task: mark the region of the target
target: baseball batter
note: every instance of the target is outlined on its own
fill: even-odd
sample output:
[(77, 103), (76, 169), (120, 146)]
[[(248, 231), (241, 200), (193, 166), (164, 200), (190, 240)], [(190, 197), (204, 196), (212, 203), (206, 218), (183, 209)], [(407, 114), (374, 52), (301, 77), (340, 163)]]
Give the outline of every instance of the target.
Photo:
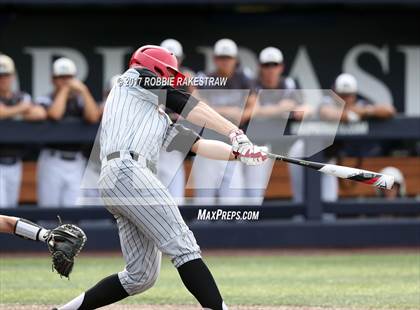
[[(112, 89), (105, 105), (100, 137), (102, 166), (99, 182), (102, 197), (107, 208), (115, 217), (119, 230), (122, 251), (126, 262), (125, 269), (102, 280), (93, 287), (58, 309), (63, 310), (80, 310), (95, 309), (149, 289), (155, 282), (159, 273), (162, 253), (169, 255), (185, 286), (198, 301), (204, 309), (222, 310), (227, 309), (212, 275), (201, 258), (200, 249), (192, 233), (184, 222), (175, 202), (167, 190), (157, 178), (155, 168), (161, 147), (167, 150), (180, 150), (190, 147), (193, 152), (216, 159), (240, 159), (244, 164), (253, 165), (264, 163), (266, 156), (258, 146), (254, 146), (243, 132), (208, 106), (187, 93), (170, 86), (165, 86), (160, 88), (147, 86), (144, 82), (145, 78), (161, 78), (180, 77), (176, 57), (163, 47), (149, 45), (139, 48), (132, 56), (128, 69)], [(204, 126), (230, 137), (232, 146), (219, 142), (201, 139), (197, 134), (181, 126), (172, 124), (165, 112), (158, 105), (162, 103), (196, 125)]]

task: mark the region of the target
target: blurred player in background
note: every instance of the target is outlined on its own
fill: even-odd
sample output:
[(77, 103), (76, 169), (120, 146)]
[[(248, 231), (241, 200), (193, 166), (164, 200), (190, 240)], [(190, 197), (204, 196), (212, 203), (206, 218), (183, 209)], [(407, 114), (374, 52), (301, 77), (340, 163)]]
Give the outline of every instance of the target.
[[(21, 120), (34, 121), (46, 119), (46, 115), (45, 110), (31, 103), (31, 96), (25, 92), (13, 90), (13, 83), (15, 79), (15, 66), (13, 60), (8, 56), (4, 55), (0, 55), (0, 120), (5, 119)], [(22, 172), (22, 165), (21, 158), (23, 155), (22, 147), (18, 147), (14, 145), (8, 145), (2, 144), (0, 147), (0, 207), (17, 207), (20, 189)]]
[(341, 107), (337, 106), (337, 101), (332, 99), (331, 97), (325, 97), (320, 108), (320, 117), (325, 120), (339, 120), (343, 122), (356, 122), (365, 119), (377, 118), (378, 119), (389, 119), (395, 115), (395, 109), (391, 103), (375, 103), (358, 97), (358, 84), (356, 78), (350, 74), (343, 73), (336, 78), (333, 88), (336, 93), (343, 101), (344, 106), (344, 110), (341, 114)]
[[(285, 67), (283, 54), (277, 47), (267, 47), (259, 53), (260, 71), (256, 87), (258, 94), (258, 98), (254, 116), (259, 117), (277, 117), (290, 118), (297, 121), (301, 121), (305, 117), (310, 117), (313, 113), (312, 108), (305, 103), (301, 92), (298, 88), (297, 82), (290, 77), (284, 76), (284, 71)], [(295, 165), (288, 165), (290, 175), (294, 201), (299, 202), (303, 202), (303, 167)], [(246, 168), (249, 172), (249, 179), (258, 175), (261, 185), (267, 184), (273, 163), (266, 163), (263, 170), (250, 169)], [(297, 140), (291, 147), (289, 151), (289, 156), (300, 157), (304, 155), (304, 144), (303, 140)]]
[[(284, 68), (284, 59), (283, 54), (277, 47), (267, 47), (262, 50), (259, 55), (259, 76), (256, 83), (257, 103), (253, 116), (262, 118), (267, 117), (272, 117), (276, 118), (281, 117), (286, 118), (291, 117), (296, 120), (302, 120), (304, 113), (307, 117), (310, 111), (309, 107), (303, 104), (303, 99), (300, 92), (297, 89), (297, 84), (292, 78), (283, 76)], [(254, 181), (260, 188), (252, 190), (254, 195), (264, 197), (264, 190), (267, 185), (274, 161), (267, 161), (261, 169), (253, 169), (256, 167), (244, 167), (245, 171), (245, 181), (249, 183)], [(289, 165), (289, 169), (291, 170), (292, 184), (296, 183), (294, 170), (297, 165)], [(297, 111), (299, 106), (299, 113)]]
[[(171, 194), (176, 200), (178, 204), (182, 204), (184, 202), (185, 190), (185, 172), (183, 164), (186, 155), (178, 151), (169, 152), (161, 150), (158, 165), (158, 178), (168, 189)], [(174, 39), (167, 39), (162, 42), (160, 46), (165, 48), (174, 54), (178, 61), (180, 67), (180, 71), (188, 78), (194, 76), (194, 72), (186, 67), (182, 66), (182, 62), (185, 56), (183, 50), (183, 48), (180, 42)], [(165, 106), (165, 111), (169, 116), (172, 122), (176, 122), (180, 117), (178, 114), (166, 107)], [(190, 85), (190, 86), (181, 87), (181, 89), (190, 93), (194, 92), (194, 87)]]
[(106, 100), (113, 86), (114, 85), (115, 85), (117, 81), (120, 76), (120, 74), (116, 74), (110, 78), (103, 91), (102, 101), (100, 104), (99, 110), (100, 112), (100, 116), (102, 116)]
[[(259, 57), (260, 69), (259, 76), (255, 90), (259, 91), (258, 96), (257, 105), (255, 111), (254, 116), (265, 117), (276, 117), (280, 116), (287, 117), (289, 113), (293, 112), (296, 107), (302, 104), (303, 99), (300, 92), (296, 91), (297, 87), (297, 83), (292, 78), (283, 76), (284, 66), (284, 59), (283, 54), (278, 48), (272, 47), (267, 47), (260, 52)], [(301, 118), (301, 114), (297, 114), (296, 118)]]
[(406, 188), (405, 179), (403, 173), (399, 169), (395, 167), (390, 166), (383, 169), (378, 173), (394, 176), (394, 185), (392, 189), (388, 190), (381, 189), (377, 189), (376, 192), (378, 197), (383, 197), (388, 200), (393, 200), (398, 198), (402, 198), (406, 197)]
[[(220, 114), (244, 130), (250, 118), (256, 102), (256, 96), (253, 90), (253, 82), (245, 75), (238, 62), (238, 48), (235, 42), (229, 39), (221, 39), (215, 43), (213, 52), (216, 70), (208, 75), (210, 77), (222, 77), (227, 78), (226, 86), (216, 87), (205, 87), (199, 94), (204, 97), (206, 102)], [(218, 203), (240, 203), (243, 201), (244, 193), (243, 171), (241, 166), (234, 162), (218, 161), (196, 156), (193, 167), (193, 170), (195, 194), (199, 202), (203, 202), (211, 204), (215, 203), (218, 196)], [(212, 91), (205, 91), (208, 89), (212, 89)]]
[[(319, 109), (319, 115), (322, 120), (331, 121), (338, 121), (346, 123), (358, 122), (362, 120), (375, 118), (378, 119), (387, 119), (392, 118), (395, 114), (395, 110), (391, 103), (376, 103), (363, 99), (358, 96), (358, 84), (356, 79), (353, 75), (346, 73), (341, 73), (334, 81), (333, 89), (343, 102), (340, 102), (329, 96), (324, 97)], [(358, 157), (372, 155), (378, 155), (380, 147), (376, 144), (366, 143), (362, 145), (348, 147), (344, 144), (339, 143), (335, 143), (332, 147), (327, 150), (327, 154), (330, 158), (329, 163), (336, 164), (338, 158), (345, 156), (356, 156)], [(323, 175), (321, 185), (322, 189), (323, 199), (327, 201), (334, 201), (338, 199), (338, 194), (339, 186), (337, 178), (329, 175)], [(345, 106), (338, 106), (342, 104)]]
[[(192, 77), (196, 74), (191, 69), (184, 66), (183, 65), (183, 60), (185, 59), (185, 55), (183, 49), (183, 48), (180, 42), (174, 39), (169, 38), (163, 41), (162, 41), (160, 46), (165, 48), (174, 54), (178, 61), (180, 68), (180, 72), (187, 78)], [(191, 85), (186, 85), (188, 86), (182, 86), (181, 89), (190, 93), (192, 93), (195, 89), (195, 87)]]
[[(78, 197), (80, 186), (86, 164), (86, 160), (82, 153), (83, 149), (83, 145), (79, 144), (49, 144), (41, 151), (38, 163), (38, 201), (39, 205), (44, 207), (51, 206), (55, 207), (60, 206), (74, 206)], [(55, 61), (53, 65), (53, 75), (52, 80), (54, 88), (52, 93), (38, 99), (37, 103), (44, 107), (49, 118), (53, 120), (82, 119), (90, 123), (94, 123), (98, 121), (99, 117), (99, 108), (86, 85), (75, 77), (77, 69), (74, 62), (67, 58), (60, 58)]]

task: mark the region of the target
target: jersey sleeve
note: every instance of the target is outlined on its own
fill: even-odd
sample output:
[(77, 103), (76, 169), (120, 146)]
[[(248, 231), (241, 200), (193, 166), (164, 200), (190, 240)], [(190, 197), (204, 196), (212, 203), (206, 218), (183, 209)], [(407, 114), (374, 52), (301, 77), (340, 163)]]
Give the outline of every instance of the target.
[(187, 128), (180, 124), (171, 124), (168, 129), (165, 137), (163, 143), (163, 147), (168, 153), (175, 150), (186, 153), (189, 152), (193, 144), (197, 142), (201, 138), (199, 134), (192, 130)]
[[(186, 117), (197, 104), (198, 104), (199, 100), (187, 92), (183, 90), (175, 88), (171, 86), (155, 87), (145, 85), (144, 81), (140, 83), (140, 86), (154, 93), (158, 96), (159, 100), (159, 105), (163, 105), (167, 108), (176, 113), (184, 117)], [(134, 68), (139, 74), (142, 78), (157, 78), (156, 74), (149, 70), (144, 68)]]
[(182, 90), (174, 88), (169, 86), (164, 89), (167, 91), (166, 98), (166, 107), (172, 111), (184, 117), (186, 117), (197, 104), (198, 104), (199, 100), (190, 94)]

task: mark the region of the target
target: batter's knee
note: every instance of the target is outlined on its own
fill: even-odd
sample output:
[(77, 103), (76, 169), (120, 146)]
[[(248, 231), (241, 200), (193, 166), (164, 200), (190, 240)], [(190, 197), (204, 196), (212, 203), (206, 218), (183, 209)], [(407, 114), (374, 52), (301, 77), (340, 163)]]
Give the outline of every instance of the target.
[(170, 256), (172, 261), (173, 265), (177, 268), (187, 262), (196, 259), (201, 258), (201, 253), (200, 249), (192, 232), (188, 229), (182, 233), (159, 247), (162, 252)]
[(130, 273), (129, 271), (125, 270), (119, 273), (119, 277), (122, 285), (129, 295), (134, 295), (139, 294), (147, 290), (152, 287), (156, 282), (159, 274), (159, 270), (157, 269), (152, 271), (148, 274), (144, 273)]

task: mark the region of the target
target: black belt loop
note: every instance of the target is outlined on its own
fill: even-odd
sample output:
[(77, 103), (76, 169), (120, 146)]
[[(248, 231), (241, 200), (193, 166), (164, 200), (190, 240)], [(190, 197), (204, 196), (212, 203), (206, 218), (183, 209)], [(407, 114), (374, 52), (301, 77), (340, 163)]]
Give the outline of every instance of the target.
[(131, 151), (129, 152), (133, 160), (138, 161), (139, 157), (139, 154), (135, 152)]
[[(118, 152), (114, 152), (107, 155), (106, 157), (108, 161), (114, 159), (120, 158), (121, 156), (120, 151), (116, 151)], [(139, 157), (139, 154), (133, 151), (129, 151), (129, 153), (132, 159), (136, 161), (138, 161)]]
[[(121, 158), (121, 154), (120, 151), (116, 151), (111, 153), (106, 156), (107, 161), (109, 161), (115, 159)], [(146, 159), (145, 161), (146, 163), (146, 167), (155, 174), (157, 173), (156, 165), (151, 161)], [(140, 155), (137, 153), (133, 151), (129, 151), (129, 153), (132, 159), (136, 161), (138, 161)]]

